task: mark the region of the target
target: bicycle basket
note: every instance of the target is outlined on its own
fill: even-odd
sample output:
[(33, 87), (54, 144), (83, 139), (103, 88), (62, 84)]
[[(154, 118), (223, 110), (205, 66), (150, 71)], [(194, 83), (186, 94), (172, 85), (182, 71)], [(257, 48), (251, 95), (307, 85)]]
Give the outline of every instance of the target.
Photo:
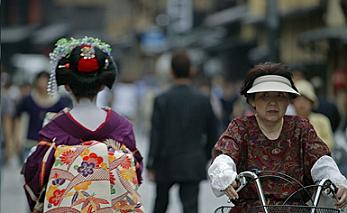
[[(316, 207), (306, 206), (286, 205), (270, 205), (268, 206), (264, 206), (267, 208), (268, 212), (269, 213), (312, 213), (310, 212), (319, 213), (340, 213), (340, 209), (330, 208)], [(265, 213), (264, 209), (262, 206), (258, 206), (251, 209), (250, 213)]]

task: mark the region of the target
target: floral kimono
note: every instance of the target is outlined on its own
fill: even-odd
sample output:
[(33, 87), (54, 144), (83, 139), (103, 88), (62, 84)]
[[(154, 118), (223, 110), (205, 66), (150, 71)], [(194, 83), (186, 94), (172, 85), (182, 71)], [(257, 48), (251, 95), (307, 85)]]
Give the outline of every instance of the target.
[[(107, 203), (107, 194), (114, 193), (117, 188), (115, 182), (123, 181), (119, 177), (125, 177), (128, 173), (122, 170), (132, 167), (134, 176), (128, 177), (130, 184), (139, 185), (142, 180), (141, 176), (142, 170), (142, 157), (136, 147), (135, 139), (132, 124), (126, 119), (109, 109), (105, 109), (107, 112), (106, 120), (94, 131), (88, 129), (73, 118), (68, 111), (61, 112), (50, 122), (41, 129), (40, 134), (40, 139), (36, 149), (28, 158), (24, 166), (24, 170), (25, 183), (24, 187), (31, 210), (37, 210), (42, 211), (43, 207), (43, 203), (45, 203), (45, 212), (54, 207), (66, 204), (62, 196), (63, 195), (69, 198), (69, 205), (75, 206), (80, 205), (81, 212), (88, 212), (92, 209), (99, 209)], [(123, 203), (114, 201), (108, 203), (110, 207), (103, 212), (122, 212), (114, 209), (120, 207)], [(93, 181), (97, 179), (104, 181), (103, 189), (101, 193), (103, 198), (99, 197), (98, 187), (93, 187)], [(121, 164), (117, 162), (117, 155), (123, 159), (133, 159), (134, 165), (126, 164), (127, 160), (122, 160), (121, 170), (117, 171), (113, 170)], [(74, 188), (65, 193), (66, 188), (62, 187), (69, 183)], [(60, 209), (60, 211), (51, 211), (54, 212), (63, 212), (68, 209)], [(137, 196), (135, 192), (131, 195)], [(77, 165), (69, 165), (74, 163)], [(75, 212), (70, 209), (68, 211)]]

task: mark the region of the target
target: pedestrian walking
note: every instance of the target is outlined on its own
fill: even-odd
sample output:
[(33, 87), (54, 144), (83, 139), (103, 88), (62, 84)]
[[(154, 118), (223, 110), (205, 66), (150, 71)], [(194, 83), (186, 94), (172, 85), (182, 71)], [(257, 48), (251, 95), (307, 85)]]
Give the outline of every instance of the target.
[(178, 50), (173, 53), (171, 63), (172, 74), (174, 78), (174, 85), (166, 91), (155, 98), (151, 123), (150, 140), (150, 145), (147, 164), (148, 174), (149, 179), (156, 183), (156, 195), (153, 213), (165, 213), (167, 208), (169, 199), (169, 190), (174, 184), (179, 184), (179, 194), (183, 208), (184, 213), (198, 213), (198, 203), (199, 185), (200, 181), (206, 178), (206, 170), (207, 162), (211, 155), (211, 150), (216, 141), (217, 131), (217, 121), (212, 109), (209, 98), (203, 94), (191, 85), (191, 63), (188, 54), (185, 50)]
[[(25, 158), (27, 157), (32, 147), (36, 145), (39, 138), (39, 132), (44, 122), (44, 119), (47, 112), (51, 112), (55, 113), (60, 111), (66, 107), (71, 107), (72, 103), (71, 99), (65, 96), (61, 96), (57, 94), (53, 95), (49, 95), (47, 91), (50, 74), (46, 71), (42, 71), (37, 73), (34, 79), (33, 83), (33, 87), (29, 95), (26, 96), (21, 99), (16, 108), (15, 119), (15, 131), (18, 133), (24, 131), (26, 134), (23, 139), (21, 134), (15, 134), (14, 136), (15, 144), (21, 145), (19, 152), (21, 163), (23, 163)], [(22, 125), (22, 115), (27, 113), (28, 117), (28, 122), (24, 125)]]
[(311, 83), (306, 80), (300, 80), (295, 82), (295, 85), (301, 95), (297, 97), (293, 100), (293, 104), (296, 114), (297, 115), (303, 118), (308, 119), (314, 128), (317, 134), (327, 145), (332, 152), (334, 145), (333, 133), (331, 125), (328, 117), (323, 114), (313, 112), (313, 108), (319, 104), (319, 102), (313, 87)]

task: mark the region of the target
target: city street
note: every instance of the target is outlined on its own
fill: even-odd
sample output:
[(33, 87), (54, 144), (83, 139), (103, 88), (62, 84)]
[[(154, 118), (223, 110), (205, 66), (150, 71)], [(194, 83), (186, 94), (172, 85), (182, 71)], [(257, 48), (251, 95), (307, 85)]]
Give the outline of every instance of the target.
[[(16, 158), (12, 158), (10, 162), (6, 166), (2, 168), (1, 176), (1, 200), (0, 207), (1, 213), (21, 213), (28, 212), (26, 200), (22, 186), (23, 184), (23, 179), (20, 173), (20, 166), (18, 161)], [(226, 204), (226, 198), (216, 198), (213, 194), (209, 186), (207, 181), (201, 182), (201, 187), (199, 212), (204, 213), (212, 213), (214, 209), (221, 205)], [(144, 182), (141, 186), (139, 191), (142, 197), (143, 202), (146, 212), (151, 212), (153, 203), (154, 195), (154, 191), (155, 187), (153, 183), (149, 182), (146, 178), (146, 172), (144, 175)], [(174, 186), (171, 191), (169, 208), (167, 212), (170, 213), (177, 213), (182, 212), (181, 207), (179, 202), (178, 191), (178, 187)], [(144, 137), (137, 137), (138, 146), (144, 157), (146, 155), (148, 142)]]
[[(236, 196), (231, 185), (247, 184), (235, 202), (242, 211), (253, 212), (255, 200), (261, 200), (263, 210), (267, 213), (266, 204), (284, 204), (278, 207), (296, 213), (299, 203), (311, 211), (347, 213), (347, 0), (221, 0), (217, 1), (199, 0), (163, 0), (159, 1), (93, 0), (1, 0), (1, 24), (0, 179), (0, 213), (30, 213), (24, 189), (24, 177), (20, 173), (29, 150), (40, 140), (40, 129), (55, 117), (53, 113), (68, 108), (73, 109), (41, 131), (41, 135), (62, 145), (77, 144), (86, 140), (116, 140), (127, 144), (136, 156), (138, 150), (143, 158), (143, 164), (156, 169), (158, 185), (159, 181), (204, 179), (204, 173), (212, 163), (206, 163), (207, 147), (215, 146), (214, 154), (227, 154), (213, 161), (211, 180), (222, 192), (223, 196), (216, 198), (208, 180), (200, 181), (198, 213), (213, 213), (221, 206), (234, 206), (227, 198)], [(61, 196), (69, 196), (68, 205), (81, 205), (82, 210), (107, 205), (109, 185), (104, 190), (99, 181), (115, 179), (111, 192), (123, 195), (131, 186), (118, 187), (119, 181), (136, 179), (134, 173), (129, 172), (129, 161), (120, 160), (123, 173), (112, 175), (108, 171), (98, 172), (107, 166), (107, 157), (100, 158), (99, 150), (87, 149), (77, 153), (71, 150), (54, 153), (62, 157), (54, 163), (58, 170), (69, 164), (69, 171), (56, 172), (44, 167), (29, 167), (25, 173), (29, 185), (44, 185), (44, 179), (31, 184), (28, 176), (37, 179), (50, 172), (56, 179), (48, 182), (55, 187), (39, 187), (47, 190), (47, 197), (43, 192), (37, 199), (44, 198), (53, 205), (63, 207)], [(143, 181), (138, 190), (145, 213), (152, 213), (156, 194), (155, 175), (143, 168)], [(186, 197), (185, 201), (196, 203), (196, 184), (189, 184), (181, 190), (177, 184), (171, 188), (167, 213), (183, 213), (179, 194)], [(229, 178), (246, 170), (259, 171), (256, 178)], [(157, 189), (160, 195), (167, 191), (164, 184)], [(71, 159), (76, 154), (80, 155), (72, 166)], [(132, 122), (131, 128), (121, 116)], [(41, 157), (32, 156), (35, 160), (41, 163)], [(154, 146), (149, 150), (150, 140)], [(30, 199), (35, 198), (30, 191)], [(260, 183), (256, 188), (254, 181)], [(107, 194), (99, 197), (100, 192)]]

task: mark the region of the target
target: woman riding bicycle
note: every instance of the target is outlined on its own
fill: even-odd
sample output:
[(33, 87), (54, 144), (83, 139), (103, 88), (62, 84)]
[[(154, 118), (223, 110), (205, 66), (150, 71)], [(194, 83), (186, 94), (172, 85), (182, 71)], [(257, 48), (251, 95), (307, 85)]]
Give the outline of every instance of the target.
[[(338, 188), (336, 195), (337, 200), (336, 206), (340, 208), (347, 205), (347, 180), (340, 172), (334, 161), (330, 156), (330, 151), (323, 141), (319, 138), (308, 120), (295, 116), (285, 116), (286, 108), (292, 99), (300, 95), (294, 85), (290, 73), (283, 64), (266, 63), (255, 66), (246, 76), (240, 94), (245, 96), (249, 105), (254, 109), (254, 115), (237, 118), (231, 121), (229, 125), (216, 144), (213, 150), (213, 162), (208, 171), (213, 191), (218, 196), (225, 194), (231, 199), (235, 205), (231, 212), (248, 212), (251, 207), (260, 204), (254, 185), (245, 188), (238, 194), (235, 189), (237, 185), (235, 180), (237, 173), (248, 170), (269, 171), (276, 173), (284, 173), (300, 181), (302, 185), (306, 186), (325, 178), (329, 178)], [(269, 178), (262, 180), (263, 190), (269, 205), (283, 204), (287, 197), (301, 187), (288, 183)], [(292, 199), (289, 204), (301, 204), (311, 198), (305, 193), (304, 196)]]

